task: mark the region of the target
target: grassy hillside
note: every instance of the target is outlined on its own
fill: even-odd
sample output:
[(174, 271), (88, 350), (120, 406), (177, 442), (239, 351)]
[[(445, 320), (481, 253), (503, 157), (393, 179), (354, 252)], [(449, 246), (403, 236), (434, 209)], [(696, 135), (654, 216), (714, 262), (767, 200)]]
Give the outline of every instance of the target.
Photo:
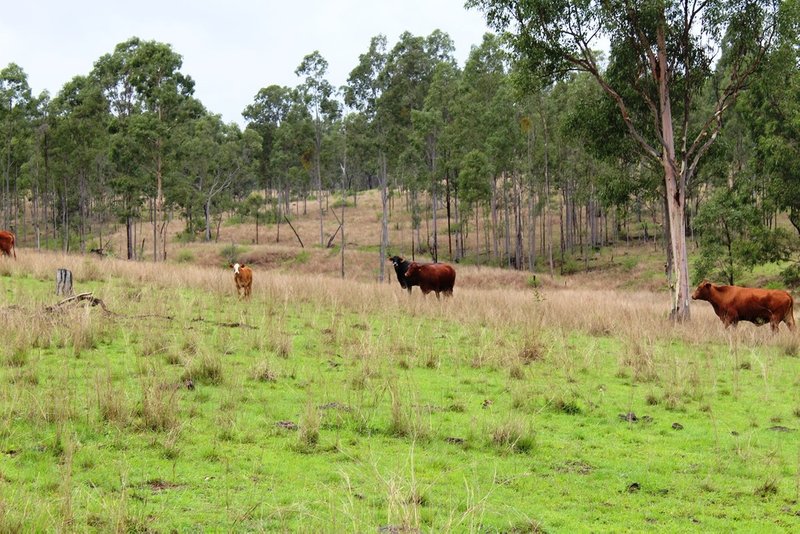
[[(705, 302), (693, 307), (693, 323), (675, 326), (665, 319), (668, 298), (665, 292), (578, 287), (577, 278), (550, 280), (538, 289), (528, 288), (523, 274), (461, 265), (453, 300), (408, 296), (395, 284), (309, 273), (316, 260), (256, 266), (252, 301), (237, 301), (231, 273), (222, 268), (221, 244), (195, 248), (195, 261), (162, 265), (21, 251), (19, 261), (0, 260), (0, 324), (5, 325), (0, 368), (0, 531), (163, 531), (216, 530), (510, 532), (789, 530), (800, 528), (800, 452), (796, 438), (800, 414), (798, 336), (745, 324), (726, 333)], [(92, 291), (107, 307), (55, 303), (54, 272), (58, 266), (73, 269), (77, 292)]]

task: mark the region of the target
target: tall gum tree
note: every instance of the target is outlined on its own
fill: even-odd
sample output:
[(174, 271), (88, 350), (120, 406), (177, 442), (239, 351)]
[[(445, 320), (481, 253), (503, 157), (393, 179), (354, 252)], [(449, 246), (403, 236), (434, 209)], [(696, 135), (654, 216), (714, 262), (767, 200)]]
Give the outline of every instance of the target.
[[(687, 1), (647, 0), (640, 2), (617, 0), (571, 2), (566, 0), (468, 0), (466, 6), (482, 10), (490, 26), (506, 34), (523, 68), (551, 80), (558, 79), (570, 71), (588, 72), (615, 103), (628, 132), (643, 152), (663, 167), (665, 201), (670, 240), (668, 271), (672, 299), (671, 318), (679, 322), (690, 318), (688, 260), (686, 243), (685, 210), (687, 188), (695, 174), (698, 163), (718, 136), (724, 112), (732, 105), (772, 44), (780, 0), (730, 0)], [(713, 110), (702, 117), (694, 104), (720, 55), (727, 57), (724, 80), (719, 84)], [(596, 50), (610, 42), (610, 69), (604, 70)]]
[(375, 166), (380, 183), (382, 212), (381, 217), (381, 237), (379, 253), (378, 280), (383, 283), (385, 276), (385, 262), (388, 246), (388, 186), (387, 163), (387, 133), (389, 120), (380, 102), (386, 90), (386, 79), (382, 76), (387, 62), (387, 41), (385, 35), (377, 35), (371, 39), (368, 51), (359, 55), (359, 62), (348, 75), (347, 84), (343, 89), (345, 105), (363, 114), (367, 128), (373, 135), (376, 158)]
[[(153, 260), (166, 259), (166, 226), (163, 214), (164, 208), (164, 178), (169, 141), (174, 129), (185, 117), (184, 108), (194, 90), (194, 80), (180, 72), (182, 65), (182, 57), (171, 49), (171, 45), (152, 41), (146, 41), (134, 37), (117, 45), (113, 53), (104, 55), (95, 63), (93, 74), (103, 85), (104, 93), (109, 105), (109, 110), (115, 120), (115, 131), (120, 132), (125, 143), (136, 145), (130, 151), (138, 153), (138, 165), (145, 167), (154, 179), (152, 195), (154, 207), (153, 226)], [(161, 221), (161, 232), (157, 229)]]
[(339, 115), (338, 104), (334, 98), (334, 90), (330, 83), (324, 78), (328, 68), (328, 63), (317, 50), (305, 57), (295, 71), (296, 76), (305, 76), (305, 81), (299, 88), (301, 95), (309, 110), (314, 122), (314, 161), (313, 166), (317, 189), (319, 214), (320, 246), (324, 246), (323, 213), (323, 203), (321, 157), (324, 128)]

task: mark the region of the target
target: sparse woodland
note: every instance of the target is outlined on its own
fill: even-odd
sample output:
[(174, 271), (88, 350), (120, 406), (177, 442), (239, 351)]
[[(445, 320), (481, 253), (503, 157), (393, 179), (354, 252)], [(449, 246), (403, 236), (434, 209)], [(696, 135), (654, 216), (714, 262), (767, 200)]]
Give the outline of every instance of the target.
[[(193, 96), (191, 73), (182, 72), (180, 50), (132, 37), (52, 95), (31, 95), (22, 65), (0, 71), (0, 225), (17, 233), (18, 259), (0, 258), (0, 531), (123, 532), (210, 531), (371, 532), (800, 531), (798, 333), (744, 323), (726, 330), (707, 302), (682, 303), (695, 279), (796, 288), (800, 223), (798, 16), (797, 2), (704, 2), (695, 13), (691, 4), (572, 4), (471, 0), (498, 32), (475, 45), (465, 66), (456, 64), (448, 35), (373, 37), (343, 87), (331, 87), (322, 50), (299, 59), (297, 87), (265, 86), (243, 111), (246, 127), (224, 123)], [(440, 300), (400, 289), (387, 256), (451, 262), (457, 272), (454, 297)], [(253, 268), (252, 297), (239, 301), (229, 262)], [(76, 297), (55, 296), (56, 269), (72, 271)], [(610, 41), (603, 51), (590, 38), (598, 28)]]
[[(222, 220), (284, 226), (284, 235), (291, 237), (289, 223), (300, 214), (315, 214), (319, 230), (308, 245), (326, 246), (347, 233), (346, 211), (364, 190), (377, 189), (385, 196), (374, 264), (382, 279), (389, 229), (400, 212), (410, 217), (412, 249), (431, 258), (562, 274), (588, 269), (596, 250), (613, 242), (657, 241), (662, 248), (673, 299), (685, 301), (687, 284), (706, 275), (733, 284), (757, 265), (783, 261), (784, 284), (796, 285), (800, 206), (797, 161), (797, 18), (793, 2), (753, 2), (746, 16), (724, 2), (696, 7), (696, 11), (638, 12), (599, 6), (539, 18), (522, 11), (511, 17), (512, 2), (473, 1), (494, 28), (508, 32), (507, 39), (489, 33), (474, 47), (465, 65), (455, 64), (451, 38), (438, 30), (425, 37), (405, 33), (393, 44), (379, 34), (356, 59), (345, 86), (333, 87), (326, 78), (328, 64), (320, 51), (299, 59), (296, 87), (265, 86), (243, 111), (246, 127), (224, 123), (193, 96), (192, 74), (183, 72), (180, 52), (165, 44), (132, 38), (97, 60), (91, 72), (78, 74), (55, 95), (32, 95), (22, 66), (12, 64), (0, 71), (0, 156), (3, 184), (0, 190), (0, 224), (16, 232), (21, 247), (84, 252), (106, 248), (110, 233), (123, 232), (110, 248), (121, 258), (155, 261), (170, 259), (170, 241), (217, 240)], [(560, 25), (580, 28), (587, 36), (566, 34), (557, 42), (547, 28)], [(687, 252), (700, 250), (689, 281)], [(607, 44), (589, 39), (601, 28)]]

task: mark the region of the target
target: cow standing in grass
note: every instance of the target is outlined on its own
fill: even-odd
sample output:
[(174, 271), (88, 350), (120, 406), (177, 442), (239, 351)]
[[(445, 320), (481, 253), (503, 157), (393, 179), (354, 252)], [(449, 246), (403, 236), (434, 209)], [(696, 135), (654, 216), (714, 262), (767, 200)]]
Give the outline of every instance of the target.
[(411, 262), (405, 274), (407, 281), (412, 285), (418, 285), (425, 296), (432, 291), (436, 293), (437, 299), (440, 298), (440, 293), (444, 293), (445, 296), (452, 296), (456, 275), (455, 270), (450, 265), (437, 263), (425, 264), (420, 264), (415, 262)]
[(420, 284), (415, 284), (408, 280), (405, 274), (411, 262), (408, 261), (399, 256), (393, 256), (388, 259), (393, 265), (396, 273), (397, 279), (401, 287), (402, 288), (407, 290), (409, 294), (411, 294), (413, 285), (418, 285)]
[(704, 279), (698, 286), (692, 295), (692, 299), (708, 301), (726, 328), (731, 325), (735, 327), (740, 320), (752, 322), (758, 326), (769, 322), (774, 333), (778, 331), (780, 322), (785, 322), (791, 332), (795, 329), (795, 321), (793, 315), (793, 297), (785, 291), (712, 284)]
[(0, 231), (0, 251), (4, 255), (11, 256), (13, 250), (13, 256), (16, 260), (15, 242), (15, 238), (14, 234), (8, 231)]
[(237, 290), (237, 295), (241, 298), (249, 299), (251, 294), (252, 282), (252, 270), (244, 264), (235, 263), (230, 265), (234, 273), (234, 280)]

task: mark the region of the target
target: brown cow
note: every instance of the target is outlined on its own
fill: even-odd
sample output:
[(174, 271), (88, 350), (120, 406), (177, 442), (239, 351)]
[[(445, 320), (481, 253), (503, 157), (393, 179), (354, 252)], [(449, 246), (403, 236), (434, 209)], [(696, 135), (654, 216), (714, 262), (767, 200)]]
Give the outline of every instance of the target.
[[(236, 263), (229, 266), (233, 268), (234, 276), (234, 280), (239, 298), (249, 298), (251, 294), (252, 280), (252, 270), (243, 264)], [(244, 294), (242, 297), (242, 290), (244, 290)]]
[(795, 321), (793, 315), (793, 297), (785, 291), (722, 285), (716, 285), (704, 280), (698, 286), (692, 295), (692, 299), (708, 301), (727, 329), (732, 323), (735, 327), (740, 320), (752, 322), (759, 326), (769, 322), (773, 331), (777, 332), (781, 321), (785, 322), (790, 330), (795, 330)]
[(16, 260), (15, 241), (15, 237), (13, 233), (6, 231), (0, 231), (0, 250), (2, 254), (10, 257), (13, 249), (13, 256)]
[(437, 263), (423, 264), (411, 261), (405, 274), (409, 288), (413, 285), (419, 285), (424, 295), (434, 291), (438, 300), (440, 292), (447, 296), (452, 296), (456, 275), (455, 270), (450, 265)]

